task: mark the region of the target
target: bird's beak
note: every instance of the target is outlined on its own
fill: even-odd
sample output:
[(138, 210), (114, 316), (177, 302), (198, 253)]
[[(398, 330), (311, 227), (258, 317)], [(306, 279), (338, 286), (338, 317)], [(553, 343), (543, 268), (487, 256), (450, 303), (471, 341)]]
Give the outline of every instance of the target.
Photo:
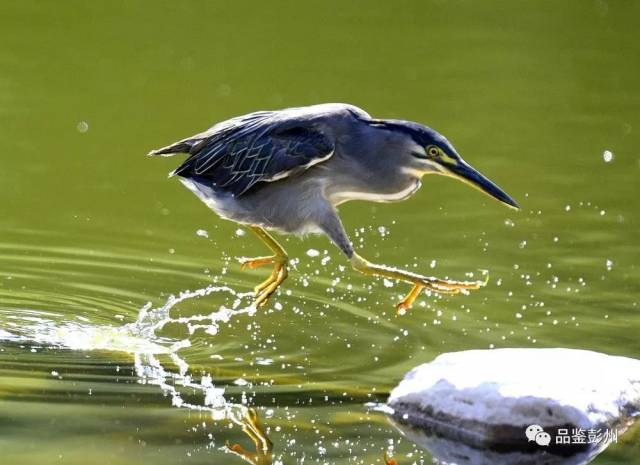
[(463, 160), (459, 159), (452, 163), (441, 164), (445, 170), (445, 174), (460, 180), (483, 192), (512, 208), (519, 209), (519, 205), (506, 193), (502, 189)]

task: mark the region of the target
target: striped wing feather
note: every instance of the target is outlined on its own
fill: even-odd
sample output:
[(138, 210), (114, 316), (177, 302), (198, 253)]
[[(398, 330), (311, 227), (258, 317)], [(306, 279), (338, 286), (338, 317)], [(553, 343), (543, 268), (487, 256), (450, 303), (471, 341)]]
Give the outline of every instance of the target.
[(185, 139), (165, 148), (153, 151), (151, 155), (164, 155), (179, 152), (189, 153), (190, 157), (170, 174), (179, 176), (205, 178), (218, 187), (239, 196), (246, 192), (257, 183), (273, 181), (295, 174), (327, 159), (332, 155), (334, 146), (330, 138), (326, 135), (310, 121), (283, 117), (276, 112), (257, 112), (221, 123), (201, 134)]

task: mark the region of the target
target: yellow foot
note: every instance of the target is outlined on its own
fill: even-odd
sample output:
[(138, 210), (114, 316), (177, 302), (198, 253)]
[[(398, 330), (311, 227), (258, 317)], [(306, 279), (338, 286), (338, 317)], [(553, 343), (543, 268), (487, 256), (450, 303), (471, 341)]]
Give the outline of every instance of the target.
[(254, 306), (259, 307), (265, 305), (269, 298), (288, 276), (287, 257), (283, 255), (273, 255), (273, 256), (253, 258), (240, 258), (241, 268), (244, 269), (248, 268), (252, 269), (269, 264), (273, 265), (273, 270), (270, 276), (262, 283), (255, 287), (255, 297)]
[(255, 446), (255, 452), (250, 452), (246, 450), (238, 444), (231, 445), (226, 443), (227, 450), (231, 453), (239, 457), (246, 462), (253, 465), (272, 465), (272, 451), (273, 447), (272, 443), (264, 431), (258, 419), (257, 413), (254, 409), (250, 408), (240, 423), (245, 434), (247, 434)]
[(413, 284), (413, 288), (401, 302), (396, 306), (399, 313), (403, 313), (410, 308), (415, 300), (423, 289), (438, 293), (453, 294), (457, 294), (464, 290), (474, 290), (486, 285), (488, 278), (488, 274), (485, 281), (456, 281), (424, 276), (419, 274), (382, 265), (372, 263), (354, 253), (351, 259), (351, 263), (354, 269), (364, 274), (385, 277), (391, 279), (399, 280)]
[(414, 302), (423, 289), (438, 293), (454, 295), (467, 290), (476, 290), (486, 285), (486, 281), (463, 281), (447, 280), (431, 277), (422, 277), (414, 282), (414, 286), (408, 294), (396, 305), (396, 309), (399, 314), (403, 314), (412, 307)]

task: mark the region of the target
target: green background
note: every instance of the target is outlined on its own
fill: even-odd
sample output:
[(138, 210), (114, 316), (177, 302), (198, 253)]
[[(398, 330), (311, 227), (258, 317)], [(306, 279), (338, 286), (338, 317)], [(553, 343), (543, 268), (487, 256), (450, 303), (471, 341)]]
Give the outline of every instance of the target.
[[(226, 440), (246, 442), (238, 428), (210, 420), (207, 414), (174, 408), (158, 386), (139, 384), (130, 352), (107, 350), (79, 351), (44, 343), (42, 334), (73, 323), (107, 329), (133, 322), (146, 301), (160, 306), (169, 295), (215, 282), (248, 292), (268, 271), (241, 272), (232, 257), (264, 254), (264, 247), (250, 235), (237, 235), (238, 226), (219, 219), (175, 180), (165, 176), (181, 159), (146, 159), (147, 151), (200, 131), (221, 120), (251, 111), (328, 102), (352, 102), (377, 117), (409, 119), (430, 125), (447, 136), (465, 158), (516, 198), (523, 208), (517, 213), (451, 179), (429, 177), (412, 200), (395, 204), (350, 203), (341, 207), (342, 218), (360, 253), (369, 259), (431, 274), (460, 278), (490, 269), (490, 285), (466, 297), (427, 297), (408, 316), (396, 317), (392, 306), (408, 288), (403, 283), (392, 286), (353, 273), (335, 248), (324, 237), (282, 238), (290, 256), (300, 261), (270, 308), (235, 316), (214, 335), (199, 330), (190, 335), (181, 324), (169, 325), (161, 336), (171, 340), (189, 338), (192, 347), (180, 351), (195, 379), (208, 372), (236, 403), (245, 390), (270, 429), (277, 460), (292, 463), (378, 463), (391, 440), (399, 464), (430, 463), (430, 454), (409, 443), (365, 402), (383, 401), (407, 370), (444, 352), (495, 347), (572, 347), (640, 358), (640, 253), (638, 248), (640, 92), (639, 2), (622, 1), (455, 1), (385, 2), (158, 2), (2, 1), (0, 11), (0, 329), (28, 340), (0, 343), (0, 462), (10, 464), (169, 464), (242, 463), (219, 450)], [(595, 460), (598, 465), (640, 463), (637, 427)], [(231, 299), (223, 292), (187, 301), (171, 310), (174, 317), (212, 313)], [(254, 384), (251, 389), (233, 384), (240, 377)], [(609, 164), (602, 157), (606, 149), (615, 155)], [(320, 251), (319, 258), (305, 254), (311, 247)]]

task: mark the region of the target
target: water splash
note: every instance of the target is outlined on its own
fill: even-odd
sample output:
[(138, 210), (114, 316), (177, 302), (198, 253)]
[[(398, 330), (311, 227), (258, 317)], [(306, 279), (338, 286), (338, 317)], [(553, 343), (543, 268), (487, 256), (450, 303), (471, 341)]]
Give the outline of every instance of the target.
[[(252, 315), (256, 310), (252, 304), (242, 306), (252, 294), (248, 293), (239, 293), (229, 287), (212, 285), (193, 291), (184, 291), (177, 295), (171, 295), (163, 305), (155, 308), (149, 302), (141, 308), (135, 321), (121, 326), (95, 325), (85, 322), (60, 322), (50, 318), (48, 313), (32, 312), (9, 316), (6, 329), (0, 330), (0, 341), (22, 341), (39, 345), (83, 351), (103, 350), (125, 352), (133, 355), (135, 370), (141, 384), (155, 385), (170, 396), (172, 405), (179, 408), (209, 412), (213, 420), (229, 420), (239, 425), (244, 425), (249, 412), (248, 406), (227, 402), (224, 388), (216, 387), (211, 376), (207, 374), (202, 375), (199, 381), (195, 381), (189, 371), (189, 364), (179, 354), (180, 350), (192, 346), (189, 338), (180, 340), (159, 336), (159, 332), (169, 323), (179, 324), (186, 327), (190, 335), (200, 330), (211, 335), (217, 334), (221, 323), (229, 322), (232, 317), (244, 314)], [(172, 309), (181, 302), (205, 297), (215, 293), (226, 293), (233, 298), (230, 308), (222, 304), (217, 310), (205, 315), (171, 316)], [(158, 356), (167, 356), (177, 369), (171, 369), (160, 362)], [(190, 398), (199, 396), (200, 402), (185, 402), (182, 393), (187, 390)]]

